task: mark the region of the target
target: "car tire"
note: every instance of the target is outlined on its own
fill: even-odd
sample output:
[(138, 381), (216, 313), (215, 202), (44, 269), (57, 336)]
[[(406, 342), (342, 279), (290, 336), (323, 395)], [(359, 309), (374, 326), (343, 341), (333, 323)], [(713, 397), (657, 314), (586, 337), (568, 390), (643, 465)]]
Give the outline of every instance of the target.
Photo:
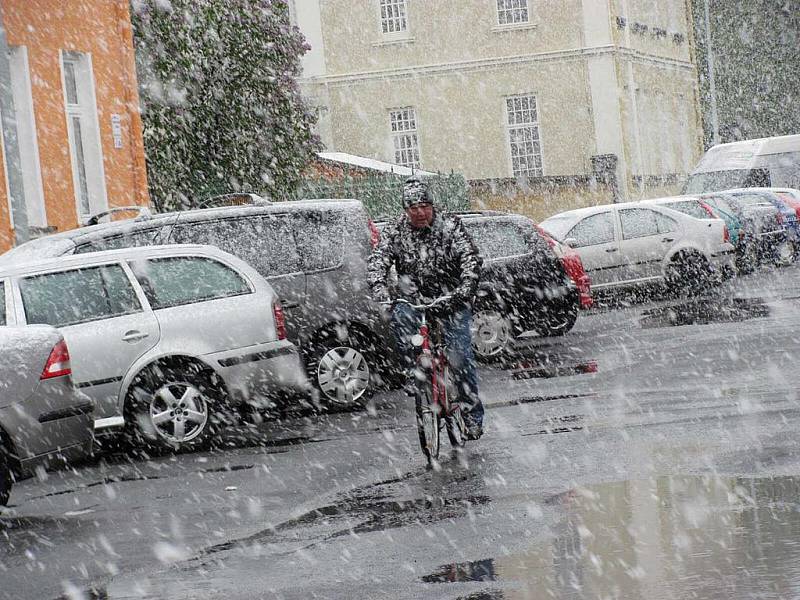
[(550, 311), (541, 319), (535, 325), (534, 330), (542, 336), (547, 337), (556, 337), (564, 335), (572, 330), (577, 320), (579, 311), (578, 300), (574, 302), (560, 306)]
[(319, 331), (311, 344), (306, 359), (307, 374), (313, 386), (319, 391), (321, 403), (328, 409), (345, 409), (361, 406), (371, 394), (379, 364), (377, 346), (368, 336), (351, 327), (337, 326)]
[(503, 358), (511, 349), (516, 336), (514, 326), (510, 319), (500, 311), (492, 308), (474, 310), (471, 325), (471, 332), (473, 351), (476, 358), (483, 362), (491, 362)]
[(681, 253), (674, 257), (667, 269), (667, 282), (670, 288), (681, 294), (702, 292), (708, 289), (712, 283), (712, 272), (705, 257), (695, 252)]
[(150, 366), (138, 374), (131, 385), (126, 404), (126, 422), (128, 438), (134, 446), (152, 451), (192, 451), (202, 448), (208, 443), (219, 428), (219, 420), (224, 418), (227, 395), (223, 384), (213, 372), (194, 362), (183, 361), (175, 363), (165, 363)]
[(12, 467), (6, 450), (0, 445), (0, 506), (6, 506), (9, 500), (11, 491), (13, 484), (13, 478)]
[(741, 241), (741, 251), (736, 254), (736, 263), (737, 271), (742, 274), (748, 274), (754, 272), (758, 266), (759, 262), (758, 249), (755, 241), (748, 239)]

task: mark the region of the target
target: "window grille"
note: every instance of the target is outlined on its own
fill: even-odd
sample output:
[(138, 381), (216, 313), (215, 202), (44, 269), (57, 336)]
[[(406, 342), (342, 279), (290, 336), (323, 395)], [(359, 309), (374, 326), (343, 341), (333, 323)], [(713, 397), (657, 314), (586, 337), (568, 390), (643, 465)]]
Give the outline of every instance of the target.
[(536, 96), (514, 96), (506, 99), (508, 137), (511, 157), (512, 171), (514, 176), (542, 177), (543, 173), (542, 153), (538, 118)]
[(420, 158), (415, 111), (411, 106), (390, 111), (390, 123), (396, 164), (415, 169), (420, 167)]
[(520, 23), (527, 23), (529, 20), (528, 0), (497, 0), (498, 22), (501, 25), (508, 25)]

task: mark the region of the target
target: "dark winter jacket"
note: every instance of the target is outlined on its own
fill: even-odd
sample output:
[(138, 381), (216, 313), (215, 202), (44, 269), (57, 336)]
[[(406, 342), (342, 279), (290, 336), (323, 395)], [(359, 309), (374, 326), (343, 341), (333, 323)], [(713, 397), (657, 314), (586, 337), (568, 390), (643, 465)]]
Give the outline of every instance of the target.
[[(442, 216), (436, 211), (430, 227), (414, 229), (405, 214), (395, 223), (386, 227), (381, 235), (381, 242), (369, 258), (368, 281), (375, 301), (383, 301), (398, 297), (417, 303), (429, 302), (444, 295), (453, 295), (453, 307), (471, 304), (476, 294), (482, 261), (474, 244), (457, 217), (449, 215)], [(396, 270), (397, 278), (396, 289), (390, 290), (389, 278), (392, 265)]]

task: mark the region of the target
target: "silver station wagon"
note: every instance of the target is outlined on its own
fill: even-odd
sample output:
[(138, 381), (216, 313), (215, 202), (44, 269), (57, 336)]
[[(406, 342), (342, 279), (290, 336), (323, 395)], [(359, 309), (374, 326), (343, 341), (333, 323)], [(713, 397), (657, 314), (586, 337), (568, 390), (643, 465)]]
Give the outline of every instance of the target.
[(211, 438), (229, 408), (248, 403), (260, 409), (268, 406), (276, 397), (304, 390), (307, 384), (296, 348), (287, 338), (282, 308), (270, 284), (244, 261), (211, 246), (176, 245), (133, 248), (62, 257), (33, 263), (16, 263), (0, 268), (0, 283), (5, 294), (6, 319), (9, 324), (49, 324), (59, 329), (70, 348), (74, 384), (95, 401), (95, 431), (123, 427), (136, 442), (156, 447), (193, 448)]

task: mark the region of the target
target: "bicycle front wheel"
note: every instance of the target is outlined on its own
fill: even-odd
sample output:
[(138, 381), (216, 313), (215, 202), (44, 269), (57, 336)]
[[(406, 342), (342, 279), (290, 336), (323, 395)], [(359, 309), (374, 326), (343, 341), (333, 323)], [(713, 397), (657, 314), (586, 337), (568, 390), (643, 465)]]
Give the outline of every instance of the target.
[(417, 396), (417, 425), (420, 444), (424, 455), (430, 463), (438, 460), (440, 447), (440, 420), (438, 407), (433, 404), (430, 391), (427, 390)]
[(466, 440), (465, 432), (466, 428), (460, 406), (455, 406), (445, 418), (445, 424), (450, 442), (453, 448), (459, 449), (464, 447)]

